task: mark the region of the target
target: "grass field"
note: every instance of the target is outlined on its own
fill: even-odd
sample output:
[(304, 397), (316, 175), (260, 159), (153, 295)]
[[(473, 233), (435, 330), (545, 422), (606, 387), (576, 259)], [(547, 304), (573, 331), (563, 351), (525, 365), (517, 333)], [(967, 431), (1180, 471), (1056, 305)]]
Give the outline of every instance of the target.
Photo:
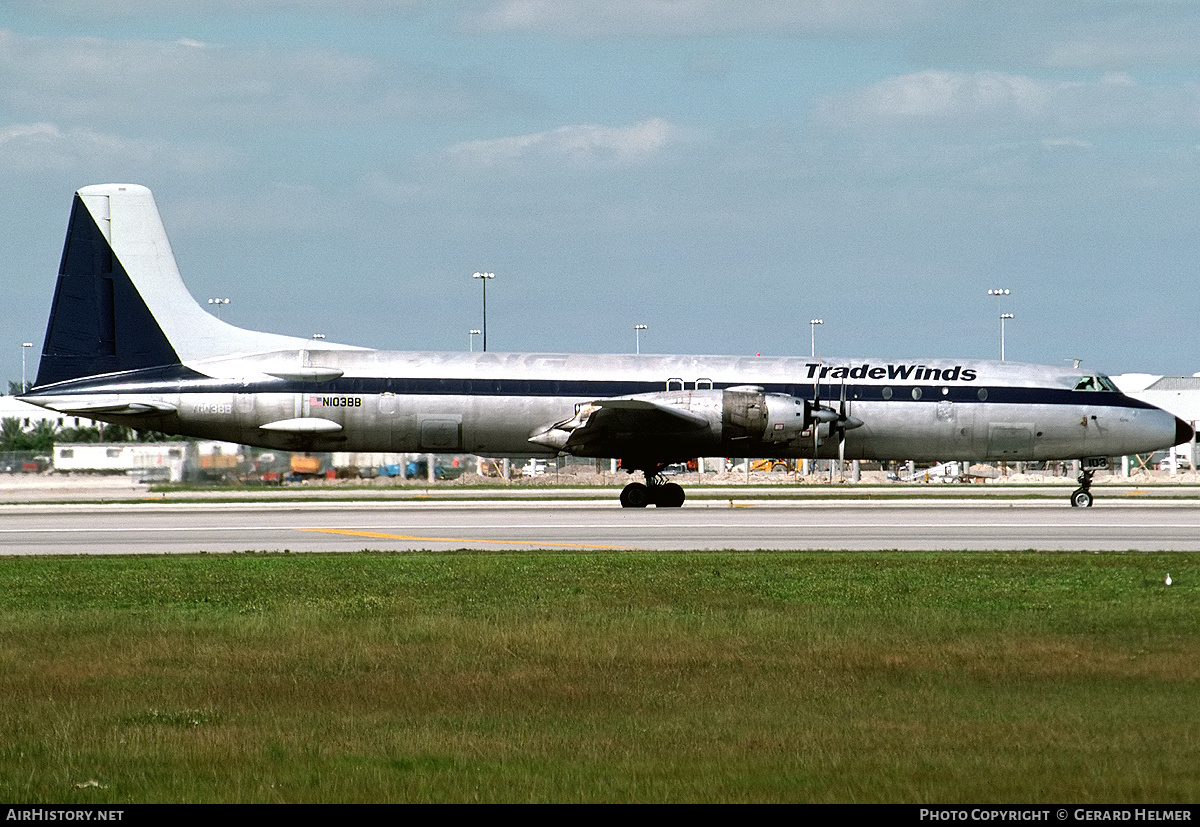
[(503, 553), (0, 558), (0, 799), (16, 803), (253, 802), (1021, 802), (1196, 803), (1200, 796), (1200, 565), (1185, 555), (820, 553), (566, 554)]

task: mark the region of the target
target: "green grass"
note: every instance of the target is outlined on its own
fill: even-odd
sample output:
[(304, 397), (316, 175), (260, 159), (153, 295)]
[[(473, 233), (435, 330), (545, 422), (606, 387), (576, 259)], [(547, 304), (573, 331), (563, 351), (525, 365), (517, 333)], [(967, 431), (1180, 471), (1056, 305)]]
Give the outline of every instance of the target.
[(1194, 802), (1200, 798), (1200, 568), (1191, 556), (1132, 554), (909, 554), (855, 553), (209, 555), (0, 559), (0, 800), (25, 803), (446, 801), (833, 802)]

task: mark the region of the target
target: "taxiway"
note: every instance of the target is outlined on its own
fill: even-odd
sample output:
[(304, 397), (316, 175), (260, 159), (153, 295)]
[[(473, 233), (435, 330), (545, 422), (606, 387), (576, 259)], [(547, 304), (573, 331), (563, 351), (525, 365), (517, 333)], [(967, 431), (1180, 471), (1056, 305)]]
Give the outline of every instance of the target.
[(1074, 509), (1059, 501), (1033, 503), (1018, 501), (781, 502), (730, 499), (691, 502), (682, 509), (623, 509), (615, 502), (537, 502), (515, 501), (439, 502), (143, 503), (55, 504), (37, 503), (0, 506), (0, 555), (43, 554), (151, 554), (260, 551), (321, 552), (479, 549), (501, 551), (541, 549), (657, 551), (666, 550), (965, 550), (1200, 551), (1200, 501), (1109, 501), (1090, 509)]

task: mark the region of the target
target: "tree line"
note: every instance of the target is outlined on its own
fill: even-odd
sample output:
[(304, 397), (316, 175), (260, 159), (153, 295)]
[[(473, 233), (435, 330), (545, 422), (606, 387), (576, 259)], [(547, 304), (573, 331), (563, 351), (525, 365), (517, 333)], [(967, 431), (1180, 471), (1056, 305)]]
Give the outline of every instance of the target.
[(168, 436), (159, 432), (147, 430), (141, 431), (114, 424), (102, 424), (74, 427), (61, 427), (49, 420), (38, 421), (26, 429), (18, 418), (8, 417), (0, 421), (0, 452), (29, 452), (50, 454), (55, 443), (140, 442), (159, 442), (169, 440)]
[[(0, 421), (0, 452), (30, 452), (50, 454), (55, 443), (140, 442), (158, 442), (167, 441), (172, 438), (160, 432), (148, 430), (138, 430), (115, 424), (98, 423), (90, 426), (65, 427), (48, 420), (38, 421), (28, 428), (22, 426), (20, 418), (10, 417)], [(22, 394), (22, 382), (8, 380), (8, 395), (15, 396)], [(25, 390), (33, 386), (26, 383)]]

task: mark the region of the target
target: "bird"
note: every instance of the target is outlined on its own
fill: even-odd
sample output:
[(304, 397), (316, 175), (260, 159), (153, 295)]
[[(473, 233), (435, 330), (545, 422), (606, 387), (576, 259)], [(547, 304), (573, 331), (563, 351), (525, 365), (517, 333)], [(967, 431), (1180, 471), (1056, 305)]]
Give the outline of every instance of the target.
[(1172, 584), (1172, 579), (1169, 573), (1167, 573), (1164, 583), (1168, 586)]

